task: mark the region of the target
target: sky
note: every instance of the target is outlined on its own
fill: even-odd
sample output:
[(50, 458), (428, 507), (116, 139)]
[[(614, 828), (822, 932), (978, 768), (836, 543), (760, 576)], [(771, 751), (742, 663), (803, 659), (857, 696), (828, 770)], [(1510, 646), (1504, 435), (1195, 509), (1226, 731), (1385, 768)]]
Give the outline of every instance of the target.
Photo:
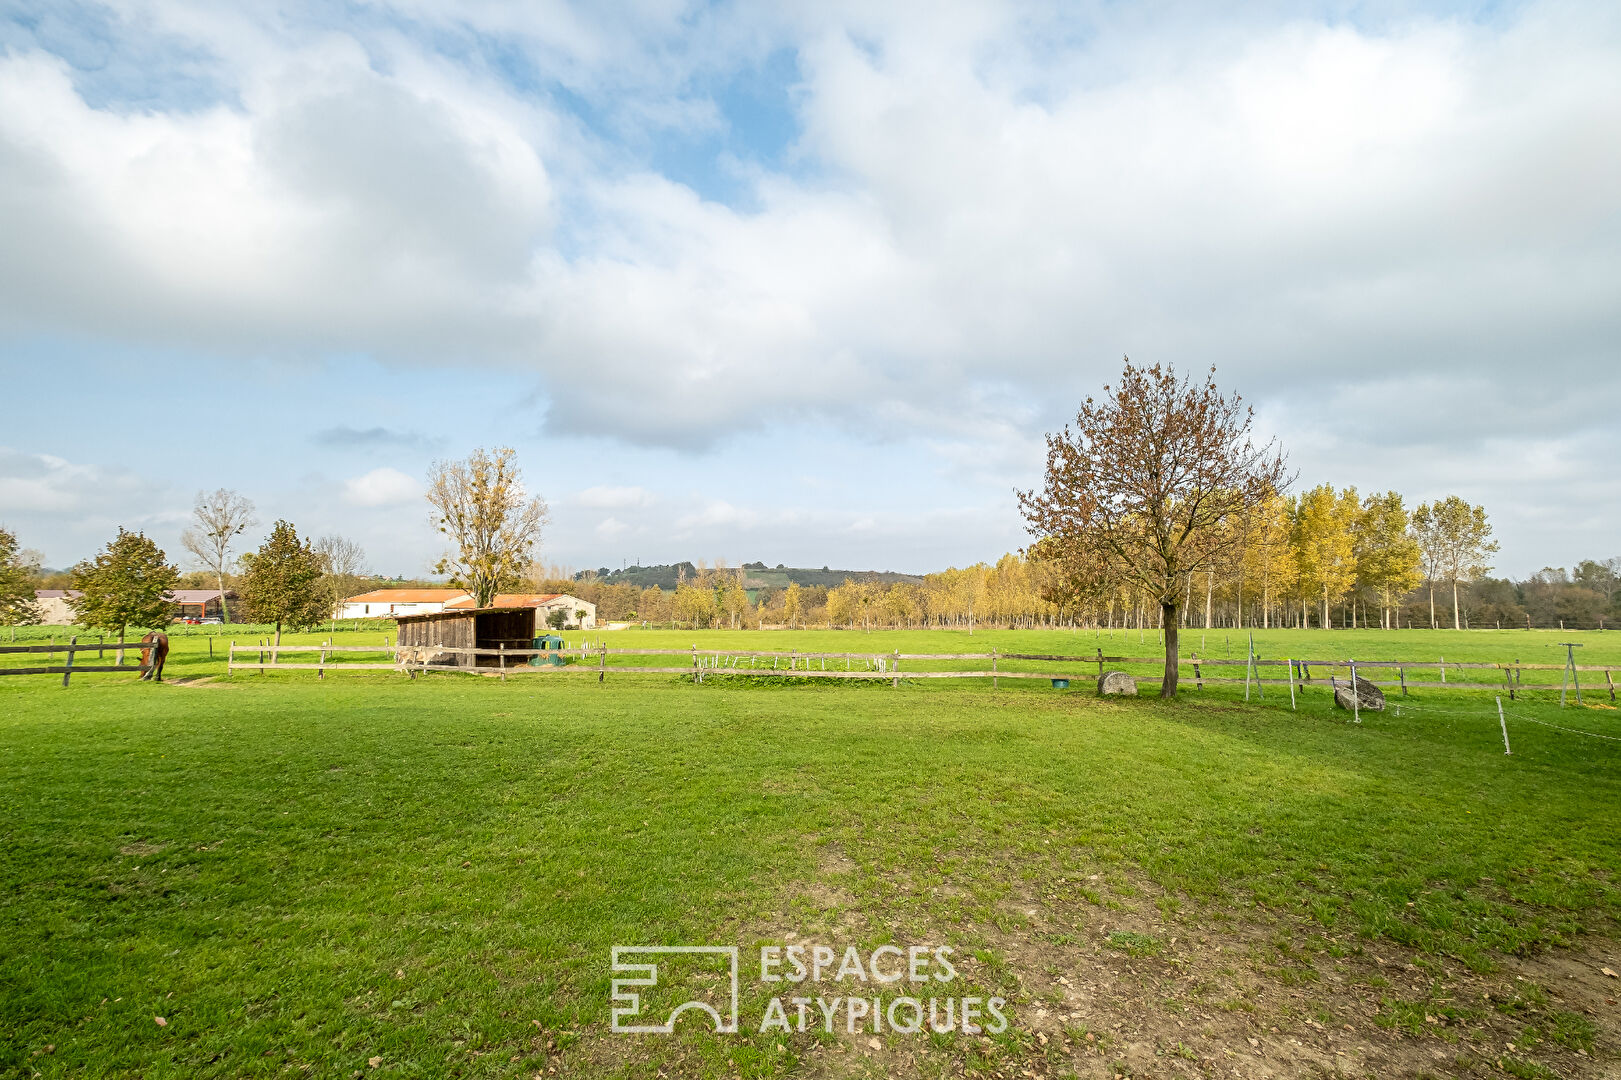
[(147, 532), (184, 564), (178, 540), (197, 492), (226, 486), (253, 499), (259, 520), (359, 541), (376, 573), (422, 576), (441, 550), (421, 494), (431, 463), (508, 445), (551, 510), (541, 560), (575, 568), (704, 559), (919, 571), (989, 560), (1026, 542), (1013, 491), (1040, 485), (1044, 442), (1131, 359), (1215, 377), (1254, 406), (1257, 431), (1286, 449), (1298, 484), (1400, 490), (1412, 504), (1454, 493), (1486, 507), (1502, 547), (1496, 572), (1515, 576), (1621, 551), (1621, 7), (1611, 3), (746, 3), (381, 0), (234, 5), (211, 0), (0, 0), (0, 522), (55, 567), (89, 556), (122, 526)]

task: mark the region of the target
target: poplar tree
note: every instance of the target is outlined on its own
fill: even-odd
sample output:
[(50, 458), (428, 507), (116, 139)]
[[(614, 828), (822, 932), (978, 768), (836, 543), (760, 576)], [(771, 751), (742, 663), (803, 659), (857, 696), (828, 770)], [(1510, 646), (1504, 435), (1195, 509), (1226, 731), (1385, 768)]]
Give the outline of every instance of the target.
[(1354, 583), (1356, 574), (1353, 524), (1361, 509), (1354, 486), (1339, 494), (1328, 483), (1304, 493), (1295, 504), (1293, 544), (1302, 600), (1310, 596), (1320, 601), (1320, 627), (1330, 628), (1330, 606), (1344, 597)]
[(1434, 582), (1438, 578), (1451, 584), (1454, 611), (1454, 629), (1461, 629), (1458, 595), (1458, 583), (1476, 581), (1491, 569), (1490, 557), (1499, 550), (1498, 544), (1490, 539), (1492, 530), (1483, 507), (1471, 505), (1454, 494), (1432, 504), (1422, 504), (1413, 513), (1412, 533), (1423, 552), (1426, 576), (1430, 584), (1431, 623), (1434, 628)]
[(1401, 493), (1391, 491), (1381, 494), (1371, 495), (1364, 500), (1356, 538), (1357, 578), (1379, 596), (1381, 603), (1381, 626), (1389, 630), (1391, 610), (1397, 598), (1415, 589), (1423, 580), (1420, 547), (1409, 533), (1409, 518)]

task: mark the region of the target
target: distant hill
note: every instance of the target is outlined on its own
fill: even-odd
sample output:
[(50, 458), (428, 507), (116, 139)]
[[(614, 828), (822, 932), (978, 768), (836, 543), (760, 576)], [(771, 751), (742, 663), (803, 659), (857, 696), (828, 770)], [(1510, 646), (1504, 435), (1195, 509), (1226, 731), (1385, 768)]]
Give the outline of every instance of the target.
[[(825, 566), (819, 569), (810, 568), (768, 567), (762, 562), (743, 563), (745, 589), (785, 589), (789, 585), (836, 587), (847, 579), (876, 581), (886, 584), (901, 582), (915, 584), (923, 582), (922, 576), (891, 571), (833, 569)], [(577, 581), (593, 577), (605, 584), (631, 584), (643, 589), (655, 585), (666, 590), (675, 590), (683, 569), (688, 579), (697, 576), (697, 568), (691, 561), (682, 563), (643, 567), (635, 566), (614, 570), (604, 567), (594, 571), (581, 571), (574, 576)]]

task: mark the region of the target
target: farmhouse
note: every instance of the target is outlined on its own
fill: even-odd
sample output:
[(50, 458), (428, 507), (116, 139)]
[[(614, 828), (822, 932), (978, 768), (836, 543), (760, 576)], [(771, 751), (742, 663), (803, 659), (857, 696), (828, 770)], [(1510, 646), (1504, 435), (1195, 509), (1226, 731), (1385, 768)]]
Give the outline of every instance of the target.
[(450, 588), (394, 588), (376, 590), (345, 599), (340, 617), (345, 619), (364, 618), (389, 618), (401, 616), (438, 613), (453, 601), (467, 600), (470, 608), (472, 599), (465, 590)]
[[(497, 594), (491, 605), (496, 608), (530, 608), (535, 610), (534, 624), (537, 633), (544, 633), (549, 627), (549, 619), (553, 612), (564, 612), (563, 624), (566, 629), (593, 629), (596, 624), (596, 605), (569, 594)], [(445, 605), (444, 610), (472, 609), (475, 601), (469, 595)]]
[[(223, 619), (222, 592), (217, 589), (181, 589), (172, 591), (166, 595), (176, 606), (175, 620)], [(81, 594), (78, 590), (34, 590), (35, 603), (40, 612), (42, 623), (46, 625), (72, 625), (75, 621), (75, 613), (68, 601)], [(235, 603), (238, 595), (230, 589), (223, 594), (225, 601)]]
[(41, 616), (41, 622), (46, 625), (72, 625), (75, 619), (75, 613), (68, 603), (69, 598), (79, 595), (76, 590), (34, 590), (35, 604)]

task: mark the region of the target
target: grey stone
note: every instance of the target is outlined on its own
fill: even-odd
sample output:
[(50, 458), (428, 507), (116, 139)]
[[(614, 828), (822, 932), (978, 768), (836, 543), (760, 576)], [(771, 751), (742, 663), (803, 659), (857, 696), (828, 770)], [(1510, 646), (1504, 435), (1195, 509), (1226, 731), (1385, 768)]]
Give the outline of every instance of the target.
[[(1359, 676), (1355, 679), (1356, 689), (1356, 708), (1365, 711), (1382, 711), (1385, 707), (1385, 696), (1378, 686)], [(1335, 684), (1334, 698), (1336, 706), (1349, 711), (1353, 709), (1353, 694), (1348, 681)]]
[(1098, 693), (1105, 696), (1120, 695), (1136, 696), (1138, 692), (1136, 683), (1133, 677), (1126, 673), (1118, 671), (1109, 671), (1098, 678)]

